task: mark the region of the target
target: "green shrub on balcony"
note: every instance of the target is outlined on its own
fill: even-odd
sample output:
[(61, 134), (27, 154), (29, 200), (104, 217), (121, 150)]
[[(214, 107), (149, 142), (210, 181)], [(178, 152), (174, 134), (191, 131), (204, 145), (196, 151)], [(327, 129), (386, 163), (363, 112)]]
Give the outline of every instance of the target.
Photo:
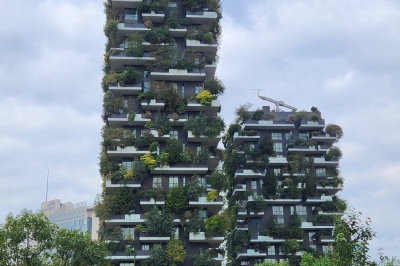
[(119, 170), (119, 165), (115, 162), (110, 162), (105, 152), (102, 152), (100, 156), (99, 167), (100, 174), (102, 177), (104, 179), (113, 172)]
[(114, 214), (129, 214), (133, 212), (134, 210), (135, 205), (133, 200), (134, 196), (132, 189), (129, 188), (125, 186), (121, 186), (123, 187), (116, 189), (116, 190), (112, 196), (112, 200), (111, 209)]
[(103, 100), (103, 114), (107, 117), (108, 117), (112, 114), (119, 114), (121, 109), (122, 110), (125, 111), (126, 109), (124, 106), (124, 99), (122, 98), (115, 98), (112, 92), (111, 91), (107, 91), (104, 95)]
[(211, 154), (207, 145), (206, 144), (202, 144), (197, 152), (197, 153), (194, 157), (194, 162), (198, 164), (203, 164), (208, 163), (208, 162), (210, 158), (210, 154)]
[(146, 163), (136, 158), (135, 159), (132, 163), (132, 170), (134, 174), (134, 180), (137, 181), (141, 182), (142, 181), (146, 178), (148, 174), (147, 172), (147, 168)]
[(208, 177), (208, 182), (211, 186), (211, 187), (219, 192), (221, 191), (225, 191), (229, 189), (229, 181), (227, 175), (222, 171), (217, 170)]
[(165, 150), (168, 154), (168, 163), (171, 164), (175, 164), (181, 162), (181, 154), (183, 149), (182, 147), (182, 143), (178, 140), (180, 139), (168, 139), (166, 143), (166, 147)]
[[(150, 90), (155, 96), (154, 98), (158, 100), (163, 100), (165, 104), (165, 115), (170, 114), (176, 112), (179, 107), (184, 103), (182, 98), (177, 91), (172, 83), (165, 83), (164, 81), (158, 82), (160, 81), (150, 81)], [(169, 118), (165, 117), (162, 124), (164, 132), (165, 133), (169, 132), (172, 124), (169, 124)]]
[(202, 90), (201, 92), (196, 95), (196, 99), (200, 104), (204, 105), (211, 106), (212, 101), (214, 98), (214, 96), (207, 90)]
[(145, 221), (144, 222), (145, 232), (149, 234), (154, 234), (160, 236), (168, 237), (172, 236), (175, 232), (176, 227), (175, 226), (173, 222), (173, 216), (165, 211), (166, 210), (161, 210), (161, 211), (155, 206), (153, 206), (148, 212), (146, 215)]
[(223, 119), (218, 116), (217, 116), (210, 118), (205, 115), (204, 112), (199, 112), (201, 113), (197, 116), (189, 116), (188, 121), (185, 123), (184, 128), (185, 131), (192, 131), (192, 134), (196, 137), (200, 137), (201, 135), (205, 135), (210, 138), (217, 136), (220, 132), (224, 130), (225, 126), (225, 121), (224, 123)]
[(166, 263), (164, 265), (176, 266), (179, 264), (184, 262), (186, 254), (185, 248), (183, 245), (181, 240), (176, 238), (173, 238), (167, 243), (166, 248), (166, 255), (165, 259)]
[(342, 152), (339, 147), (331, 147), (328, 152), (326, 152), (324, 156), (325, 160), (330, 161), (332, 159), (341, 159), (343, 155)]
[(175, 43), (175, 39), (173, 37), (171, 33), (167, 27), (152, 27), (150, 31), (146, 33), (145, 38), (144, 36), (145, 41), (146, 41), (152, 44), (163, 44), (161, 43), (167, 44), (171, 44)]
[(150, 146), (151, 143), (155, 141), (155, 140), (154, 136), (150, 133), (148, 132), (144, 132), (141, 137), (137, 138), (135, 141), (135, 147), (140, 150), (141, 150)]
[(253, 213), (257, 214), (261, 211), (263, 211), (267, 204), (266, 203), (264, 200), (264, 197), (261, 195), (253, 195), (253, 201), (248, 201), (246, 207), (247, 213), (249, 216), (250, 212), (255, 212)]
[(262, 120), (262, 118), (264, 114), (264, 110), (262, 109), (256, 109), (258, 110), (254, 111), (252, 119), (255, 120)]
[(296, 239), (288, 239), (284, 241), (282, 245), (284, 249), (287, 254), (295, 254), (300, 249), (300, 245)]
[(187, 197), (187, 192), (185, 187), (180, 187), (176, 186), (171, 188), (170, 189), (167, 195), (165, 205), (166, 205), (166, 209), (171, 213), (178, 214), (182, 213), (188, 208), (189, 204)]
[(338, 137), (336, 138), (339, 139), (343, 137), (343, 131), (341, 127), (335, 124), (328, 124), (325, 129), (325, 132), (328, 134), (334, 134)]
[(277, 177), (273, 171), (269, 170), (266, 174), (264, 178), (263, 187), (262, 185), (262, 190), (264, 197), (268, 199), (272, 197), (276, 196), (278, 183)]
[(212, 190), (208, 192), (206, 196), (207, 203), (208, 202), (212, 202), (218, 199), (219, 194), (217, 190)]
[(164, 265), (165, 259), (165, 251), (161, 244), (154, 244), (150, 252), (150, 257), (142, 261), (140, 265), (143, 266), (147, 266)]
[(172, 128), (172, 124), (169, 119), (168, 115), (164, 114), (162, 114), (159, 110), (155, 115), (153, 122), (153, 125), (154, 129), (158, 130), (159, 136), (166, 134), (169, 134)]
[(199, 210), (194, 210), (191, 215), (189, 221), (186, 223), (184, 228), (185, 232), (190, 233), (197, 233), (203, 231), (204, 231), (204, 227), (205, 225), (204, 220)]
[(243, 105), (238, 106), (240, 107), (235, 108), (235, 116), (236, 114), (235, 122), (238, 123), (243, 124), (244, 122), (245, 121), (250, 119), (251, 118), (251, 114), (250, 114), (249, 110), (251, 106), (251, 104), (249, 103), (247, 103)]
[(141, 34), (135, 33), (131, 33), (133, 34), (129, 34), (125, 43), (125, 50), (128, 54), (133, 56), (136, 57), (142, 57), (144, 52), (143, 44), (144, 38), (145, 37)]
[(118, 26), (119, 20), (115, 20), (111, 19), (109, 21), (108, 19), (104, 27), (104, 33), (108, 38), (109, 42), (110, 40), (111, 45), (116, 45), (118, 41)]
[(205, 225), (205, 234), (206, 238), (211, 238), (215, 236), (224, 235), (227, 233), (230, 228), (230, 221), (226, 214), (218, 214), (220, 215), (216, 215), (212, 216), (206, 220)]
[(197, 174), (193, 175), (190, 181), (185, 184), (186, 191), (188, 200), (198, 200), (199, 197), (204, 194), (205, 188), (200, 183), (200, 181), (197, 175), (195, 175)]
[(238, 253), (240, 253), (243, 247), (245, 247), (249, 242), (250, 238), (247, 231), (243, 230), (239, 230), (235, 229), (228, 236), (228, 237), (226, 245), (227, 255), (229, 259), (236, 259)]
[(182, 149), (182, 151), (179, 156), (180, 162), (183, 163), (190, 163), (194, 160), (192, 160), (192, 156), (190, 152), (189, 148), (184, 148), (186, 149)]
[(141, 161), (143, 161), (149, 170), (153, 170), (154, 169), (156, 165), (156, 161), (153, 156), (149, 153), (147, 153), (143, 155), (140, 158)]

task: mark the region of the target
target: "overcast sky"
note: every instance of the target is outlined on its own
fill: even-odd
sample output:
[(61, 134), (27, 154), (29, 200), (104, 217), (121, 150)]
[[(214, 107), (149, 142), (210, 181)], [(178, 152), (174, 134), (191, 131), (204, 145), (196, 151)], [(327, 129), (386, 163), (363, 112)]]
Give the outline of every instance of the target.
[[(400, 244), (400, 135), (400, 87), (400, 0), (292, 0), (265, 0), (243, 1), (223, 0), (223, 35), (217, 74), (228, 90), (221, 98), (222, 114), (228, 124), (232, 120), (234, 107), (246, 102), (252, 102), (254, 109), (269, 104), (257, 98), (257, 88), (264, 95), (304, 110), (317, 106), (328, 123), (335, 123), (343, 127), (344, 136), (339, 144), (344, 154), (340, 168), (345, 181), (345, 189), (339, 194), (366, 217), (370, 217), (377, 237), (371, 244), (371, 255), (376, 259), (378, 248), (383, 247), (387, 255), (396, 255)], [(47, 170), (50, 169), (48, 198), (74, 202), (87, 201), (90, 205), (100, 190), (101, 180), (97, 167), (100, 141), (102, 93), (100, 82), (105, 39), (102, 30), (104, 22), (102, 0), (3, 0), (0, 15), (3, 21), (0, 25), (0, 111), (3, 121), (0, 127), (0, 167), (2, 178), (0, 189), (0, 222), (10, 212), (17, 214), (24, 208), (37, 210), (45, 199)]]

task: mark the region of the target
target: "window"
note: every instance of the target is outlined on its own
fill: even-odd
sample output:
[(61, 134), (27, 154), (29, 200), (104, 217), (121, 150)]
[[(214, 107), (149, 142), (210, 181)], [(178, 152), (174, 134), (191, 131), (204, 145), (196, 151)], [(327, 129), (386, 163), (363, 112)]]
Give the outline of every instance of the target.
[(149, 91), (150, 86), (150, 82), (145, 81), (143, 84), (143, 91), (145, 92)]
[(282, 134), (280, 133), (272, 133), (272, 140), (282, 140)]
[(280, 176), (281, 170), (282, 169), (273, 169), (275, 176)]
[(133, 263), (120, 263), (119, 266), (135, 266), (135, 264)]
[(322, 245), (322, 250), (323, 254), (327, 254), (329, 251), (329, 246), (324, 245), (323, 247)]
[(133, 162), (131, 161), (129, 162), (122, 162), (122, 165), (127, 169), (132, 169), (132, 166)]
[(253, 190), (257, 190), (257, 181), (251, 181), (251, 189)]
[(177, 83), (172, 83), (174, 92), (177, 92), (178, 88), (178, 87)]
[(205, 210), (200, 210), (201, 217), (202, 217), (204, 221), (207, 219), (207, 211)]
[(278, 217), (277, 220), (278, 224), (282, 224), (283, 226), (284, 222), (284, 218), (282, 217)]
[(130, 239), (130, 238), (134, 239), (134, 228), (122, 228), (122, 232), (124, 239)]
[(283, 246), (279, 246), (279, 255), (285, 255), (286, 251), (285, 253), (285, 250)]
[(152, 72), (148, 71), (144, 71), (144, 78), (150, 78), (150, 73)]
[(142, 250), (146, 250), (146, 251), (150, 250), (149, 245), (142, 245)]
[(205, 187), (206, 187), (206, 178), (204, 177), (198, 177), (200, 186)]
[(309, 138), (309, 134), (307, 133), (299, 133), (299, 139), (308, 140)]
[(305, 206), (295, 206), (295, 209), (294, 206), (291, 206), (291, 215), (293, 215), (295, 211), (298, 215), (302, 216), (306, 216), (307, 214), (307, 210)]
[(153, 182), (152, 187), (155, 188), (162, 188), (162, 178), (160, 177), (153, 177)]
[(183, 177), (182, 181), (183, 179), (183, 186), (187, 185), (186, 184), (186, 177)]
[(249, 147), (249, 151), (251, 151), (255, 148), (255, 144), (253, 143), (251, 143), (247, 146)]
[(178, 186), (178, 177), (169, 177), (169, 188), (176, 187)]
[(198, 83), (197, 85), (196, 83), (195, 92), (196, 94), (200, 93), (203, 89), (203, 83)]
[(316, 241), (316, 233), (314, 232), (308, 232), (309, 240), (310, 241)]
[(176, 1), (170, 1), (169, 3), (168, 1), (168, 6), (171, 8), (176, 8), (177, 6), (177, 5)]
[(276, 152), (283, 152), (282, 145), (282, 143), (273, 143), (274, 149)]
[(310, 245), (309, 248), (315, 251), (316, 251), (316, 246), (314, 245)]
[(275, 246), (269, 246), (267, 250), (267, 254), (270, 255), (275, 255)]
[(250, 220), (249, 227), (249, 231), (250, 231), (252, 235), (258, 235), (259, 233), (259, 219), (253, 218), (251, 219)]
[(272, 206), (273, 214), (274, 215), (283, 215), (283, 206)]
[(290, 133), (285, 133), (285, 139), (288, 140), (294, 138), (292, 136), (292, 132), (288, 132)]
[(126, 109), (128, 106), (128, 100), (126, 99), (124, 99), (123, 104)]
[(137, 10), (132, 8), (126, 8), (125, 11), (125, 23), (137, 23), (138, 21), (138, 19)]
[(181, 94), (184, 95), (185, 93), (185, 85), (186, 84), (182, 83), (181, 90)]
[(170, 131), (169, 134), (171, 139), (178, 139), (178, 131), (173, 130), (175, 131)]
[(326, 169), (324, 168), (316, 168), (316, 176), (320, 177), (325, 176), (326, 176)]

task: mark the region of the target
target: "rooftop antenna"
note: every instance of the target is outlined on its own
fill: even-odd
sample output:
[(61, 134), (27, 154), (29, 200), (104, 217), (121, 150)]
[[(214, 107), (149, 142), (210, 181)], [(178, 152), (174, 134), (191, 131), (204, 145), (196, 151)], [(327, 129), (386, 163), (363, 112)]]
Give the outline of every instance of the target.
[(47, 203), (48, 189), (48, 184), (49, 172), (49, 168), (48, 170), (47, 179), (46, 192), (46, 201)]
[[(258, 97), (263, 100), (271, 102), (275, 104), (275, 111), (278, 112), (280, 111), (279, 106), (285, 107), (289, 109), (290, 109), (295, 112), (298, 109), (294, 107), (286, 104), (282, 101), (277, 101), (270, 98), (264, 97), (266, 96), (261, 96), (259, 93), (261, 90), (259, 89), (253, 89), (258, 91)], [(264, 90), (261, 91), (265, 91), (266, 90)]]

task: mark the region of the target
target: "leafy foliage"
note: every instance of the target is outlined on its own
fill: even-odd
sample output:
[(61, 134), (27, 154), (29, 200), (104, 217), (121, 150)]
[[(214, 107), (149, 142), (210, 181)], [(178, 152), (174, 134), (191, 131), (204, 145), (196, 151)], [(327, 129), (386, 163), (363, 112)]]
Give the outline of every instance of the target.
[(173, 223), (173, 217), (168, 213), (164, 210), (160, 210), (155, 206), (153, 206), (146, 215), (145, 222), (144, 221), (145, 232), (149, 234), (155, 234), (159, 236), (172, 236), (175, 231), (175, 227)]
[(166, 255), (164, 250), (161, 244), (154, 244), (151, 250), (149, 258), (146, 259), (141, 262), (141, 265), (143, 266), (147, 266), (164, 265), (165, 257)]
[(177, 186), (170, 188), (170, 189), (167, 195), (165, 205), (166, 205), (166, 209), (171, 213), (179, 214), (183, 212), (188, 208), (189, 204), (186, 193), (186, 188)]
[(224, 172), (223, 171), (219, 171), (217, 170), (208, 177), (208, 182), (211, 186), (211, 187), (219, 192), (228, 190), (229, 186), (228, 181), (229, 183), (228, 178)]
[(331, 134), (336, 134), (338, 140), (339, 139), (343, 137), (343, 131), (341, 127), (335, 124), (328, 124), (325, 129), (326, 133)]
[(148, 169), (152, 170), (154, 169), (156, 165), (156, 161), (153, 156), (149, 153), (147, 153), (143, 155), (140, 158), (140, 159), (143, 163), (144, 162)]
[(173, 164), (179, 163), (181, 161), (182, 145), (182, 144), (179, 139), (168, 139), (166, 143), (166, 145), (165, 152), (168, 153), (168, 163)]
[(216, 215), (212, 216), (206, 220), (205, 225), (205, 234), (207, 238), (213, 237), (219, 235), (224, 235), (230, 228), (230, 222), (228, 217), (224, 214), (219, 214), (221, 215)]
[(224, 85), (222, 81), (216, 77), (214, 79), (209, 81), (204, 84), (204, 89), (208, 91), (213, 95), (218, 96), (223, 94), (225, 90), (225, 89)]
[(201, 92), (196, 95), (196, 99), (200, 104), (210, 106), (214, 97), (213, 96), (208, 90), (202, 90)]
[(186, 254), (186, 252), (181, 240), (175, 238), (170, 240), (167, 244), (165, 254), (166, 252), (166, 258), (165, 256), (166, 261), (166, 265), (175, 266), (180, 263), (184, 262)]

